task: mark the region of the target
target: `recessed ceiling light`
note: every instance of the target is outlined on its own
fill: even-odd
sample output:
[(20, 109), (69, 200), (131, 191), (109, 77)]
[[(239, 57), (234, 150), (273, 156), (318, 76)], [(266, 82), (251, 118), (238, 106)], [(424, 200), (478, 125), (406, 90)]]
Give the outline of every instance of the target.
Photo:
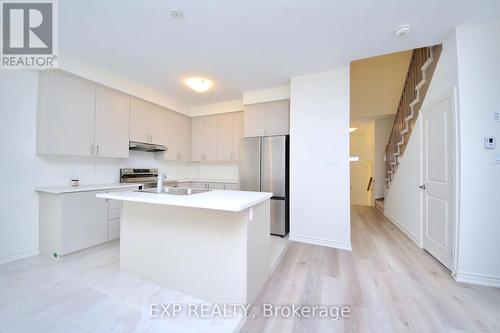
[(409, 25), (403, 25), (398, 27), (397, 27), (394, 32), (394, 35), (398, 37), (402, 37), (406, 35), (410, 32), (411, 28), (411, 26)]
[(172, 17), (176, 19), (182, 19), (184, 16), (183, 12), (181, 10), (177, 9), (171, 9), (170, 12), (169, 12)]
[(188, 86), (192, 89), (197, 92), (205, 92), (211, 88), (213, 84), (211, 80), (205, 78), (199, 77), (193, 77), (189, 78), (185, 81)]
[(351, 133), (357, 130), (357, 128), (352, 127), (350, 128), (349, 129), (350, 134)]

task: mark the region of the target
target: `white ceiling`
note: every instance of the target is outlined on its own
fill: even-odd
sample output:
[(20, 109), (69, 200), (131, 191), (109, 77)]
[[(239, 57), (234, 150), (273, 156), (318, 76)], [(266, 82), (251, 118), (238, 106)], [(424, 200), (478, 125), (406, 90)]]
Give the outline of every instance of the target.
[[(456, 26), (500, 18), (500, 0), (353, 0), (349, 1), (331, 0), (176, 0), (88, 0), (82, 1), (60, 0), (60, 46), (61, 50), (157, 90), (188, 105), (198, 105), (240, 98), (243, 92), (286, 84), (292, 76), (317, 72), (348, 64), (351, 60), (438, 43)], [(214, 89), (204, 94), (192, 92), (183, 83), (183, 77), (200, 74), (214, 80)], [(411, 24), (413, 28), (411, 34), (403, 38), (392, 37), (393, 28), (402, 24)], [(180, 8), (185, 14), (184, 20), (175, 20), (168, 15), (171, 8)]]

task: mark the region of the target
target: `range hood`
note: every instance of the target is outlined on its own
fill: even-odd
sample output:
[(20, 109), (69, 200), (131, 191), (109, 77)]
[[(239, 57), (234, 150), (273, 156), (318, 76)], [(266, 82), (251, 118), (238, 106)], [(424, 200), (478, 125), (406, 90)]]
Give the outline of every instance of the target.
[(165, 146), (156, 144), (131, 141), (129, 143), (129, 150), (143, 151), (148, 152), (158, 152), (167, 151), (167, 149)]

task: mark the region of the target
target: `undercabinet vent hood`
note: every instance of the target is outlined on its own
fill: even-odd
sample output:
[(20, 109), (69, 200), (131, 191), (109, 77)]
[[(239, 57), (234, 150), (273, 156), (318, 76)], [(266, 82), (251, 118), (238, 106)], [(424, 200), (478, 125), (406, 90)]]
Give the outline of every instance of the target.
[(165, 146), (156, 144), (131, 141), (129, 143), (129, 150), (143, 151), (148, 152), (156, 152), (167, 151), (167, 149)]

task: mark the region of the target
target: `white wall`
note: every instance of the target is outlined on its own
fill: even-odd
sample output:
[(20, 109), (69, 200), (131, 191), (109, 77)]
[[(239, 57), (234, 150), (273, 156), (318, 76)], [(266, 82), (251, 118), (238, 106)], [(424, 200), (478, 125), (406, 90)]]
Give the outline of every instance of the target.
[(395, 175), (385, 196), (384, 207), (384, 211), (385, 215), (413, 240), (420, 245), (421, 243), (420, 226), (421, 198), (421, 192), (418, 187), (421, 183), (422, 176), (421, 171), (421, 120), (419, 116), (411, 135), (411, 136)]
[(385, 155), (385, 149), (388, 142), (393, 123), (394, 121), (392, 117), (388, 119), (380, 119), (375, 121), (374, 128), (375, 143), (374, 144), (374, 180), (375, 180), (373, 193), (375, 199), (384, 197), (385, 187), (386, 170)]
[(272, 88), (254, 91), (246, 92), (243, 93), (243, 104), (245, 105), (259, 103), (289, 99), (290, 97), (290, 85), (283, 86), (275, 87)]
[(117, 75), (105, 69), (96, 66), (68, 53), (61, 53), (59, 56), (59, 69), (112, 88), (167, 108), (183, 114), (189, 115), (189, 111), (186, 105), (163, 93)]
[(290, 197), (291, 203), (290, 220), (291, 226), (290, 239), (328, 246), (347, 249), (351, 249), (350, 232), (349, 174), (349, 67), (343, 67), (330, 71), (291, 78), (290, 135), (291, 139), (290, 152)]
[(218, 103), (202, 105), (189, 108), (189, 115), (192, 117), (202, 116), (215, 114), (226, 113), (230, 112), (243, 111), (243, 102), (240, 98), (240, 100), (235, 100)]
[[(422, 242), (421, 225), (422, 197), (418, 186), (422, 184), (422, 180), (421, 131), (421, 122), (419, 117), (410, 138), (394, 178), (385, 196), (384, 209), (386, 216), (402, 229), (408, 236), (421, 246)], [(443, 42), (443, 49), (428, 90), (422, 106), (424, 108), (449, 94), (457, 84), (457, 67), (456, 56), (457, 52), (456, 45), (455, 32), (451, 32)]]
[(456, 31), (457, 44), (458, 78), (460, 85), (459, 97), (460, 111), (460, 140), (461, 144), (460, 155), (460, 220), (459, 237), (458, 280), (500, 286), (500, 164), (493, 164), (494, 154), (500, 154), (499, 143), (495, 150), (484, 150), (484, 136), (491, 135), (500, 140), (500, 123), (492, 123), (492, 111), (500, 112), (500, 21), (478, 25), (458, 27)]

